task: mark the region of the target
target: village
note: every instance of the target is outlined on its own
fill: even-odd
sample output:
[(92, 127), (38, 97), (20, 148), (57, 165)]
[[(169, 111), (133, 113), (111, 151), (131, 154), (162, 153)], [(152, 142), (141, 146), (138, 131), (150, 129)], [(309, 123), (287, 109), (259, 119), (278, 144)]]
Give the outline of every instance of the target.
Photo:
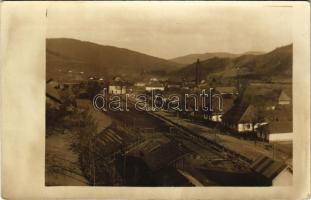
[[(287, 83), (260, 81), (250, 81), (238, 76), (235, 80), (228, 83), (219, 83), (208, 80), (200, 75), (200, 63), (198, 59), (192, 80), (171, 80), (161, 77), (143, 77), (138, 81), (128, 79), (124, 76), (118, 76), (108, 79), (95, 74), (86, 76), (84, 72), (69, 70), (59, 70), (65, 78), (47, 79), (47, 110), (54, 114), (63, 109), (65, 113), (60, 114), (62, 118), (68, 115), (72, 116), (87, 111), (91, 117), (91, 124), (97, 124), (89, 136), (84, 138), (85, 152), (79, 152), (79, 161), (82, 168), (78, 174), (85, 177), (83, 183), (97, 185), (174, 186), (243, 185), (290, 185), (292, 181), (292, 142), (293, 138), (291, 84)], [(102, 92), (106, 90), (109, 97), (117, 96), (121, 97), (121, 101), (129, 101), (127, 112), (103, 111), (94, 107), (94, 97)], [(221, 96), (221, 102), (208, 102), (209, 109), (202, 109), (202, 98), (186, 98), (185, 94), (199, 94), (203, 91), (213, 91), (213, 94)], [(153, 107), (142, 112), (137, 111), (135, 102), (140, 95), (145, 96), (146, 107)], [(175, 101), (169, 101), (166, 97), (171, 95), (175, 96)], [(184, 109), (179, 109), (179, 104), (186, 105)], [(163, 98), (155, 98), (155, 94)], [(78, 117), (81, 125), (83, 120)], [(68, 131), (72, 128), (62, 128)]]

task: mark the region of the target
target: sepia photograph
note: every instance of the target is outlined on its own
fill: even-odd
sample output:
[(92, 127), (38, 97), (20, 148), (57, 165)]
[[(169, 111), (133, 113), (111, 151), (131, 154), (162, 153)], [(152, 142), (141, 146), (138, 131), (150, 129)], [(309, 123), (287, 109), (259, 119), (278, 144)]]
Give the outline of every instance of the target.
[(118, 2), (99, 7), (86, 6), (82, 8), (79, 4), (72, 4), (65, 9), (52, 3), (46, 10), (45, 116), (45, 186), (98, 186), (183, 187), (234, 186), (244, 187), (255, 186), (292, 186), (294, 169), (293, 164), (293, 70), (293, 6), (251, 6), (207, 5), (186, 3), (180, 4), (173, 3), (145, 5), (141, 4), (124, 4)]
[(311, 191), (310, 160), (310, 104), (310, 3), (297, 1), (87, 1), (1, 1), (0, 30), (0, 96), (1, 199), (125, 199), (148, 200), (211, 199), (272, 199), (297, 200), (310, 198)]

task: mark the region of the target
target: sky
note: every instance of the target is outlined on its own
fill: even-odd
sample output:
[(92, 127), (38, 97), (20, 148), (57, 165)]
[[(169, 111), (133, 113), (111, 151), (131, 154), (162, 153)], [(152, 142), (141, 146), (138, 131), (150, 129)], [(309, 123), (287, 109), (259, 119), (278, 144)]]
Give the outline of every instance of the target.
[(65, 2), (53, 3), (48, 7), (47, 24), (47, 38), (72, 38), (95, 43), (129, 49), (143, 53), (167, 59), (194, 53), (218, 52), (241, 53), (252, 51), (260, 51), (267, 52), (272, 50), (277, 47), (286, 45), (292, 43), (292, 8), (288, 6), (255, 5), (243, 4), (239, 6), (220, 3), (212, 6), (211, 2), (170, 2), (73, 2), (75, 3)]

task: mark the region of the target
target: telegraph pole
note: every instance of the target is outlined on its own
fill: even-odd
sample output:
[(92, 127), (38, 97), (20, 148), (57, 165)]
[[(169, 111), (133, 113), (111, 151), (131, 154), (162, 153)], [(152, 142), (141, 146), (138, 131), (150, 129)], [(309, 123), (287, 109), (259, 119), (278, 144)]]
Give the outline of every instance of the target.
[(237, 88), (239, 95), (240, 93), (240, 82), (239, 71), (239, 67), (237, 67), (237, 74), (236, 72), (237, 80)]
[(195, 79), (196, 83), (196, 86), (200, 85), (199, 84), (199, 69), (200, 61), (201, 60), (197, 59), (195, 70), (196, 75)]
[(91, 169), (93, 173), (92, 172), (93, 176), (93, 186), (97, 185), (96, 184), (96, 169), (94, 156), (93, 145), (92, 139), (91, 137), (89, 144), (90, 158), (91, 162), (90, 163)]

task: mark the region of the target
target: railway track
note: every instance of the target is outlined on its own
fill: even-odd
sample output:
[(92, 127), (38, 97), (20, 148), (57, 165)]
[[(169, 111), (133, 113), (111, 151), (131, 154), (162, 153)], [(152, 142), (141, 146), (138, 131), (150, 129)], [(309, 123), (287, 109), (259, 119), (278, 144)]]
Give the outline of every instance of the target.
[[(131, 123), (138, 128), (154, 128), (155, 132), (160, 133), (169, 138), (178, 142), (187, 144), (191, 143), (196, 146), (203, 149), (209, 151), (217, 157), (221, 159), (229, 159), (236, 164), (244, 167), (248, 167), (253, 161), (231, 150), (216, 142), (196, 133), (196, 132), (186, 127), (180, 125), (160, 115), (155, 112), (139, 111), (135, 110), (133, 102), (129, 100), (130, 112), (122, 112), (117, 114), (119, 118), (120, 118)], [(174, 129), (174, 131), (170, 130)]]

